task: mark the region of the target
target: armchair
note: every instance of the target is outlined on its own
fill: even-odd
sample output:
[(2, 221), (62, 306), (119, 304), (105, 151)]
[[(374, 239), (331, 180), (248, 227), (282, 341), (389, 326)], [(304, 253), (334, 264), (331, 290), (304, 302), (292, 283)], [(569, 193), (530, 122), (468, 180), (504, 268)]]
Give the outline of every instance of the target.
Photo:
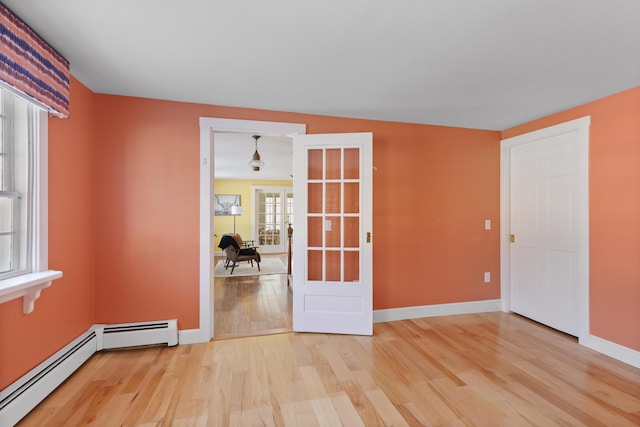
[(261, 259), (256, 247), (243, 241), (239, 234), (225, 234), (222, 237), (218, 247), (224, 251), (226, 256), (225, 269), (227, 269), (230, 264), (232, 268), (230, 274), (232, 274), (238, 262), (247, 261), (249, 262), (253, 268), (253, 261), (255, 261), (260, 272), (260, 261)]

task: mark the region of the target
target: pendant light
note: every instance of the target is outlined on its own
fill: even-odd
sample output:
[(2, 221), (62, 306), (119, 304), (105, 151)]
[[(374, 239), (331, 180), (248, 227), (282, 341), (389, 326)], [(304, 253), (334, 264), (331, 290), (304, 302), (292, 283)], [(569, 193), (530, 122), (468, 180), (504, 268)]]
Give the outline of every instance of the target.
[(258, 140), (260, 137), (260, 135), (252, 135), (255, 140), (255, 151), (252, 158), (253, 159), (249, 162), (249, 166), (251, 166), (253, 171), (260, 171), (260, 168), (264, 166), (264, 162), (261, 161), (260, 155), (258, 151)]

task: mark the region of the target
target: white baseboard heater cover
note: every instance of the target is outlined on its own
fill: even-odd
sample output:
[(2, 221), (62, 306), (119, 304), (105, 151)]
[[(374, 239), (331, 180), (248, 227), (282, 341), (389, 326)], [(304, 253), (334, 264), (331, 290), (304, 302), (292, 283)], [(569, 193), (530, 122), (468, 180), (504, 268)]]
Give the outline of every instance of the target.
[(17, 423), (68, 378), (96, 352), (105, 349), (132, 347), (159, 344), (165, 344), (173, 346), (178, 344), (177, 320), (173, 319), (165, 321), (143, 322), (113, 325), (96, 325), (12, 384), (0, 392), (0, 427), (12, 427)]
[(166, 344), (169, 346), (175, 346), (178, 342), (178, 338), (177, 319), (163, 321), (130, 323), (126, 324), (106, 325), (99, 331), (99, 337), (98, 350), (141, 346), (159, 344)]
[(95, 330), (90, 330), (84, 334), (19, 379), (0, 393), (0, 427), (9, 427), (13, 426), (43, 400), (96, 352), (97, 340)]

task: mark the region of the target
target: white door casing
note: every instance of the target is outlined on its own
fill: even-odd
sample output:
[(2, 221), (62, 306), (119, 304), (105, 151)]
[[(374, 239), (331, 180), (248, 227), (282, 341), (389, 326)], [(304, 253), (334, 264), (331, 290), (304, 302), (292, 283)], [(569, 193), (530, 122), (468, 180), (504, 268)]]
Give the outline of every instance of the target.
[(577, 336), (582, 344), (587, 344), (589, 337), (589, 280), (588, 180), (589, 116), (501, 141), (501, 257), (503, 310), (519, 313), (559, 330)]
[(355, 133), (351, 134), (329, 134), (299, 135), (294, 137), (294, 195), (293, 272), (293, 329), (299, 332), (318, 332), (371, 335), (373, 331), (372, 287), (373, 281), (371, 233), (372, 229), (372, 155), (373, 137), (371, 133)]
[(214, 336), (213, 285), (213, 264), (214, 254), (213, 247), (214, 213), (213, 201), (214, 189), (213, 185), (214, 173), (214, 139), (215, 132), (235, 132), (265, 135), (292, 136), (306, 133), (306, 125), (297, 123), (273, 122), (218, 118), (200, 117), (200, 269), (199, 282), (199, 328), (195, 330), (181, 331), (179, 339), (181, 344), (207, 342)]

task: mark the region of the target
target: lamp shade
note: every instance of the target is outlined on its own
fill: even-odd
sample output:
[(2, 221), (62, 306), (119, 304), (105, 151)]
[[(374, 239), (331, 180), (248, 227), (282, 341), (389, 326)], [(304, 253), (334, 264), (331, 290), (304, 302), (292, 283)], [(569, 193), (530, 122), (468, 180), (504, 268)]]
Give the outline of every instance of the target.
[(256, 149), (253, 156), (251, 161), (249, 162), (249, 166), (251, 166), (253, 171), (259, 171), (262, 166), (263, 168), (264, 164), (265, 163), (261, 161), (260, 155)]
[(249, 166), (251, 167), (253, 171), (260, 171), (260, 168), (264, 166), (264, 162), (261, 159), (260, 155), (258, 151), (258, 140), (260, 137), (260, 135), (252, 135), (255, 140), (255, 150), (251, 161), (249, 162)]
[(235, 205), (231, 207), (231, 214), (234, 215), (239, 215), (243, 214), (244, 210), (245, 209), (241, 206)]

